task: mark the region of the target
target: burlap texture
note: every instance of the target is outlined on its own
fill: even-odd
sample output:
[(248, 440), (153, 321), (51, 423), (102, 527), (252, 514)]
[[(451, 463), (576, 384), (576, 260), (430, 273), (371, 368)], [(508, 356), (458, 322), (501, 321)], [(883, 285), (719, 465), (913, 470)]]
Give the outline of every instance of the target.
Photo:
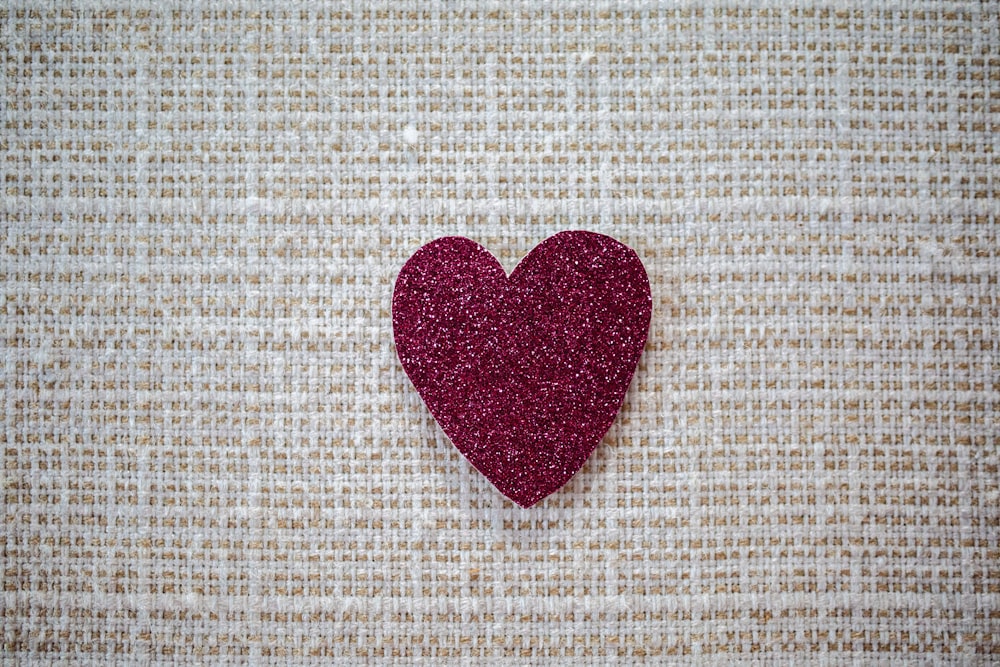
[[(996, 3), (795, 4), (433, 3), (7, 3), (2, 20), (3, 322), (3, 652), (6, 662), (239, 663), (407, 662), (415, 658), (488, 663), (830, 662), (987, 663), (1000, 652), (1000, 351), (997, 232), (1000, 113), (1000, 12)], [(444, 234), (466, 235), (492, 249), (508, 269), (545, 237), (568, 228), (612, 234), (638, 251), (650, 274), (655, 308), (649, 342), (619, 419), (589, 463), (564, 490), (528, 511), (506, 501), (451, 448), (404, 376), (391, 345), (390, 296), (397, 269), (420, 245)]]

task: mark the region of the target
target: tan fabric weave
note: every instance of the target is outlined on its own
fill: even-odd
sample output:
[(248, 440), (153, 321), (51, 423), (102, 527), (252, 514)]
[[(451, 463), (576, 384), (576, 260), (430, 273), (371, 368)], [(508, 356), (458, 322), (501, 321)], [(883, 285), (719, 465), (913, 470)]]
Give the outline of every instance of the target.
[[(6, 661), (103, 663), (408, 662), (411, 657), (492, 663), (835, 662), (989, 663), (1000, 655), (1000, 243), (1000, 9), (996, 3), (904, 2), (837, 10), (828, 5), (549, 3), (428, 3), (394, 3), (63, 3), (13, 2), (0, 9), (2, 39), (3, 535), (2, 651)], [(492, 249), (509, 270), (541, 239), (566, 228), (610, 234), (635, 248), (650, 272), (655, 308), (648, 346), (620, 417), (586, 467), (560, 492), (529, 511), (513, 507), (456, 453), (405, 379), (392, 348), (390, 296), (397, 269), (422, 244), (447, 233), (468, 236)]]

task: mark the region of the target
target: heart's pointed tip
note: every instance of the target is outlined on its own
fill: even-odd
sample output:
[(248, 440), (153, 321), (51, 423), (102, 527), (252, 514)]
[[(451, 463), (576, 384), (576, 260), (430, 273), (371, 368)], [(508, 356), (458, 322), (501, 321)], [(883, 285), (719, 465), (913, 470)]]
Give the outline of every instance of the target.
[(538, 504), (546, 498), (556, 492), (558, 489), (547, 491), (539, 491), (536, 489), (517, 489), (511, 494), (501, 491), (504, 496), (513, 502), (519, 507), (523, 509), (528, 509)]

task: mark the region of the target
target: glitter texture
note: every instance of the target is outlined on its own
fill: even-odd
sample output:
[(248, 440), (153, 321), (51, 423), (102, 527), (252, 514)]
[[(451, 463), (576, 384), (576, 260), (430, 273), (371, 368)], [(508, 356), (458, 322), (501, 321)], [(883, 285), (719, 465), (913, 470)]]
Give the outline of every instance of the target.
[(584, 464), (615, 420), (644, 346), (652, 313), (648, 277), (635, 251), (608, 236), (582, 231), (568, 231), (551, 236), (529, 253), (508, 278), (502, 266), (485, 248), (464, 237), (443, 237), (423, 246), (405, 263), (396, 282), (392, 304), (395, 345), (402, 366), (438, 423), (460, 452), (508, 498), (527, 508), (562, 487)]

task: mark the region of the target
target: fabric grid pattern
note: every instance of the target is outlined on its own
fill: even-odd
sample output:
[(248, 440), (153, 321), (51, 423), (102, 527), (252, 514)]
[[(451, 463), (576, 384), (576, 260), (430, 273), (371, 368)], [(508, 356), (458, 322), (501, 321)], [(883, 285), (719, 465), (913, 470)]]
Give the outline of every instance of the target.
[[(247, 664), (619, 662), (989, 664), (1000, 654), (1000, 257), (1000, 5), (988, 2), (801, 3), (401, 2), (157, 3), (8, 3), (1, 9), (2, 76), (3, 554), (3, 663)], [(654, 312), (648, 343), (620, 415), (594, 456), (563, 490), (526, 511), (502, 497), (451, 446), (405, 378), (392, 345), (390, 301), (395, 273), (419, 246), (443, 235), (466, 235), (494, 252), (509, 271), (539, 241), (568, 228), (610, 234), (636, 250), (650, 275)]]

